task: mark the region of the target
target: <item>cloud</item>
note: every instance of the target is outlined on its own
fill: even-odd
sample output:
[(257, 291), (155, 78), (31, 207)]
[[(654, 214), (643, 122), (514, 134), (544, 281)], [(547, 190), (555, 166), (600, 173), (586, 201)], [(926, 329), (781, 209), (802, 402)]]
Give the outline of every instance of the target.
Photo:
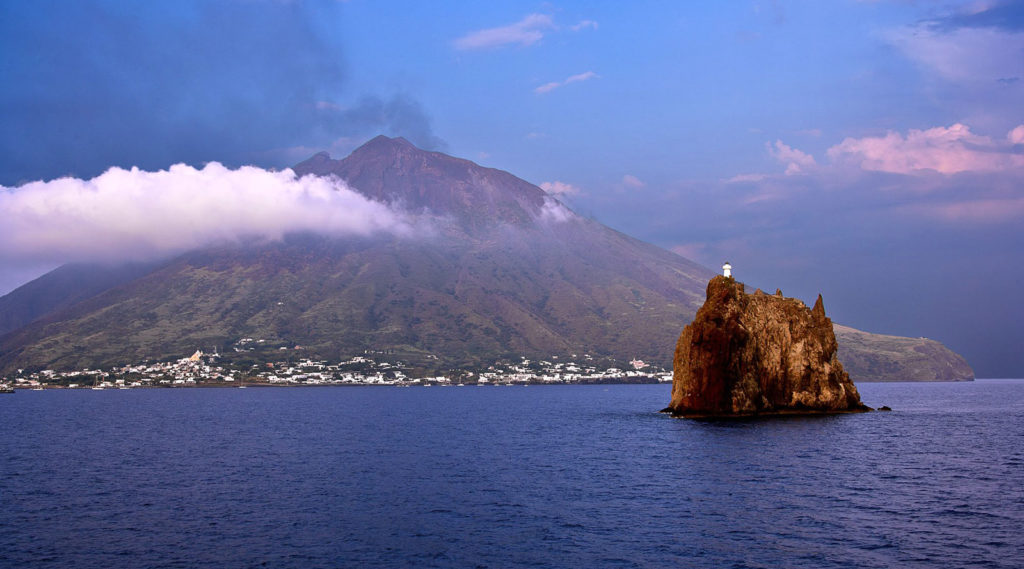
[(791, 175), (798, 174), (815, 167), (816, 162), (813, 156), (791, 147), (785, 144), (780, 140), (776, 140), (774, 144), (766, 144), (769, 154), (778, 161), (786, 165), (785, 175)]
[(253, 153), (253, 158), (263, 163), (293, 165), (321, 151), (326, 151), (333, 156), (345, 156), (373, 135), (384, 134), (394, 137), (403, 137), (419, 147), (427, 150), (446, 151), (448, 145), (444, 140), (434, 134), (429, 116), (417, 100), (403, 94), (398, 94), (388, 98), (371, 95), (362, 97), (353, 104), (348, 105), (327, 101), (318, 101), (316, 105), (319, 127), (327, 131), (342, 135), (332, 139), (321, 139), (316, 145), (302, 144), (286, 147), (276, 147)]
[(576, 82), (580, 82), (599, 77), (597, 74), (591, 71), (586, 72), (570, 76), (562, 83), (566, 84), (570, 84)]
[(765, 223), (776, 215), (789, 216), (786, 210), (809, 198), (833, 203), (837, 211), (886, 213), (904, 218), (927, 219), (947, 224), (1002, 224), (1024, 220), (1024, 146), (1024, 125), (1017, 126), (1004, 136), (992, 137), (973, 133), (968, 126), (959, 123), (948, 127), (938, 127), (901, 133), (890, 131), (883, 136), (855, 138), (849, 137), (827, 149), (828, 162), (820, 163), (811, 155), (791, 147), (780, 140), (765, 145), (769, 154), (786, 166), (784, 174), (744, 173), (722, 180), (714, 201), (752, 211), (771, 212)]
[(534, 13), (527, 16), (518, 22), (506, 26), (484, 29), (471, 32), (455, 40), (454, 45), (457, 50), (481, 50), (516, 45), (527, 47), (540, 41), (544, 36), (545, 31), (555, 28), (552, 16)]
[(300, 145), (284, 148), (274, 148), (255, 155), (259, 160), (266, 163), (274, 163), (279, 162), (287, 164), (296, 164), (309, 158), (315, 154), (324, 151), (333, 156), (346, 156), (366, 141), (365, 137), (352, 137), (344, 136), (336, 139), (326, 144), (314, 146)]
[(253, 152), (337, 138), (345, 133), (323, 132), (317, 102), (328, 102), (346, 89), (345, 51), (340, 41), (323, 32), (321, 22), (336, 19), (337, 5), (294, 2), (208, 2), (201, 0), (183, 0), (172, 3), (130, 3), (85, 0), (68, 3), (32, 2), (5, 4), (0, 22), (0, 51), (3, 55), (3, 80), (0, 85), (0, 185), (71, 174), (91, 178), (113, 165), (159, 169), (178, 162), (197, 163), (213, 160), (236, 165), (250, 162)]
[(1024, 167), (1024, 153), (1014, 150), (1013, 145), (1024, 136), (1024, 124), (1008, 132), (1005, 142), (972, 133), (967, 126), (958, 123), (948, 127), (937, 127), (925, 130), (910, 130), (905, 136), (891, 131), (881, 137), (847, 138), (826, 152), (833, 161), (853, 163), (861, 169), (906, 174), (930, 170), (945, 174), (968, 172), (999, 171)]
[(261, 239), (277, 239), (290, 232), (311, 231), (333, 235), (367, 235), (382, 231), (401, 235), (412, 231), (408, 220), (385, 205), (368, 199), (336, 179), (311, 176), (297, 178), (292, 170), (273, 171), (252, 167), (231, 169), (213, 161), (200, 170), (181, 163), (159, 171), (113, 168), (90, 180), (67, 178), (33, 182), (12, 188), (0, 187), (0, 261), (16, 263), (50, 261), (138, 260), (166, 255), (213, 243)]
[(549, 92), (563, 85), (559, 82), (550, 82), (539, 86), (534, 89), (534, 93), (541, 94)]
[(952, 10), (937, 6), (930, 10), (936, 16), (909, 25), (882, 31), (877, 36), (917, 68), (918, 73), (907, 74), (903, 80), (924, 106), (947, 117), (955, 117), (987, 130), (1007, 129), (1021, 122), (1020, 102), (1024, 97), (1024, 1), (986, 1), (960, 2)]
[(378, 96), (364, 96), (351, 106), (335, 105), (321, 107), (318, 115), (321, 126), (331, 132), (351, 136), (383, 133), (393, 137), (398, 136), (403, 137), (422, 149), (442, 151), (446, 150), (448, 143), (434, 134), (430, 118), (419, 102), (407, 95), (399, 94), (386, 99)]
[(940, 16), (888, 32), (886, 38), (912, 60), (949, 81), (958, 82), (980, 82), (991, 84), (997, 81), (1012, 82), (1024, 76), (1024, 18), (1020, 17), (1024, 9), (1024, 2), (1023, 1), (972, 3)]
[(539, 187), (549, 194), (554, 195), (561, 195), (572, 196), (581, 194), (580, 188), (571, 184), (558, 181), (551, 182), (542, 182)]
[(738, 174), (723, 180), (726, 183), (750, 183), (763, 181), (770, 176), (767, 174)]
[(1024, 77), (1024, 58), (1020, 55), (1024, 50), (1024, 33), (993, 28), (963, 28), (951, 30), (939, 29), (925, 25), (913, 27), (900, 29), (889, 34), (889, 41), (901, 50), (912, 60), (933, 71), (946, 80), (957, 82), (983, 82), (993, 84), (997, 81)]
[(641, 180), (635, 176), (629, 174), (625, 174), (622, 179), (622, 183), (626, 186), (630, 188), (634, 188), (638, 189), (646, 186), (646, 183)]
[(433, 131), (429, 114), (411, 93), (368, 94), (350, 93), (344, 37), (327, 29), (341, 18), (341, 6), (332, 2), (210, 2), (203, 0), (181, 0), (171, 3), (82, 0), (55, 7), (51, 2), (27, 2), (5, 5), (0, 20), (0, 55), (3, 78), (0, 87), (0, 182), (7, 186), (70, 175), (90, 179), (112, 166), (157, 170), (178, 163), (200, 164), (214, 160), (233, 167), (255, 162), (282, 167), (294, 164), (295, 148), (324, 149), (343, 137), (366, 139), (378, 134), (404, 137), (424, 148), (442, 150), (447, 146)]
[[(680, 181), (632, 203), (630, 215), (625, 215), (620, 202), (608, 198), (595, 208), (601, 194), (589, 195), (584, 206), (619, 222), (618, 229), (714, 268), (728, 258), (749, 288), (782, 289), (786, 295), (811, 301), (823, 292), (834, 321), (874, 332), (936, 338), (964, 354), (980, 373), (1013, 373), (1022, 360), (1017, 352), (1005, 349), (1004, 338), (1021, 336), (1019, 311), (1007, 310), (1007, 298), (1017, 298), (1024, 271), (1019, 243), (1024, 242), (1024, 167), (1002, 167), (1024, 154), (1024, 127), (985, 130), (944, 125), (932, 128), (831, 141), (833, 160), (826, 152), (797, 154), (785, 142), (768, 144), (765, 150), (783, 161), (776, 173), (741, 174), (721, 181)], [(817, 159), (797, 176), (783, 173), (790, 163), (800, 164), (801, 155)], [(862, 153), (872, 148), (871, 161)], [(925, 165), (943, 169), (916, 169)]]
[(534, 89), (534, 93), (541, 94), (547, 93), (553, 90), (573, 83), (585, 81), (601, 77), (592, 71), (588, 71), (583, 73), (573, 75), (560, 82), (551, 82), (541, 85)]
[(1010, 143), (1015, 145), (1018, 144), (1024, 144), (1024, 125), (1019, 125), (1013, 129), (1009, 132), (1007, 138)]
[(597, 22), (592, 20), (584, 19), (569, 28), (573, 31), (580, 31), (586, 29), (592, 29), (597, 30), (599, 26)]
[(540, 220), (551, 223), (562, 223), (570, 221), (576, 218), (575, 214), (556, 199), (550, 197), (546, 197), (540, 212)]
[(927, 22), (933, 26), (946, 29), (971, 28), (990, 28), (1008, 30), (1024, 30), (1024, 0), (985, 0), (972, 2), (962, 6), (950, 13)]

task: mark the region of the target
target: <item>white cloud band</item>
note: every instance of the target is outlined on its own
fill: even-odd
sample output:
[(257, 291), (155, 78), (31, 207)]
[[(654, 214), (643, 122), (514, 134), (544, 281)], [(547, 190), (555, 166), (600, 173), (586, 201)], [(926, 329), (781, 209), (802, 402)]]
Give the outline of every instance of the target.
[(1024, 167), (1024, 154), (1013, 152), (1012, 146), (1024, 137), (1024, 125), (1015, 128), (1008, 134), (1005, 142), (972, 133), (968, 127), (960, 123), (947, 127), (937, 127), (925, 130), (910, 130), (905, 136), (891, 131), (882, 137), (848, 138), (826, 152), (834, 162), (851, 162), (865, 170), (907, 174), (920, 171), (931, 170), (944, 174), (954, 174), (962, 172), (992, 172)]
[(310, 176), (299, 178), (289, 169), (274, 172), (250, 166), (233, 170), (213, 161), (200, 170), (181, 163), (157, 172), (113, 168), (90, 180), (70, 178), (33, 182), (14, 188), (0, 187), (0, 260), (17, 261), (45, 259), (60, 262), (80, 260), (139, 259), (181, 251), (211, 243), (255, 238), (276, 239), (292, 231), (312, 231), (333, 235), (366, 235), (378, 232), (406, 233), (411, 229), (406, 220), (383, 204), (365, 198), (336, 179)]
[(510, 45), (529, 46), (539, 42), (543, 37), (545, 31), (554, 27), (553, 17), (547, 15), (534, 13), (527, 16), (520, 21), (510, 25), (479, 30), (469, 33), (455, 40), (454, 44), (456, 49), (463, 50), (477, 50), (501, 47)]

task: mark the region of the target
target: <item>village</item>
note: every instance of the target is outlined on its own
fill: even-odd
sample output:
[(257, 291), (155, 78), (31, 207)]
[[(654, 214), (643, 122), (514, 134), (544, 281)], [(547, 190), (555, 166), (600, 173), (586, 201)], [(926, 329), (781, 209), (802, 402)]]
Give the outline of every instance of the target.
[(0, 380), (0, 390), (61, 388), (102, 390), (144, 388), (294, 386), (345, 385), (434, 386), (618, 383), (648, 383), (671, 382), (671, 372), (635, 359), (619, 367), (598, 366), (590, 355), (534, 360), (522, 356), (514, 361), (496, 362), (480, 370), (451, 369), (443, 373), (413, 377), (412, 367), (400, 361), (389, 362), (371, 352), (334, 363), (305, 357), (291, 361), (275, 361), (245, 366), (224, 362), (220, 353), (197, 350), (190, 356), (169, 362), (135, 364), (107, 369), (85, 369), (70, 371), (43, 370), (31, 372), (23, 370)]

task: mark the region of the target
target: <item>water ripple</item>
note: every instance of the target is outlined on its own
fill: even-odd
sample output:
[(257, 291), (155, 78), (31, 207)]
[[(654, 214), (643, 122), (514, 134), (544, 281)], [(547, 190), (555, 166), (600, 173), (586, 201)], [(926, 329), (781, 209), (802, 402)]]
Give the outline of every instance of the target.
[(667, 402), (668, 386), (557, 386), (526, 390), (354, 388), (22, 392), (0, 400), (0, 414), (9, 434), (0, 441), (0, 567), (653, 567), (820, 568), (1017, 567), (1024, 547), (1024, 382), (978, 382), (967, 384), (864, 384), (860, 389), (868, 405), (890, 405), (893, 413), (745, 421), (681, 421), (653, 413)]

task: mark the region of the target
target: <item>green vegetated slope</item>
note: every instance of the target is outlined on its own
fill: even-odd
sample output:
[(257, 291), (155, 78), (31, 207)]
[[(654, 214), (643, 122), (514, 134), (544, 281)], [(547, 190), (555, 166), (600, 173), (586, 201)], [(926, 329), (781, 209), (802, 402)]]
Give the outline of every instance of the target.
[(969, 381), (974, 379), (973, 371), (964, 358), (936, 341), (924, 338), (913, 338), (869, 333), (836, 324), (834, 328), (839, 346), (839, 359), (854, 379), (864, 381)]
[[(636, 263), (634, 274), (613, 274), (578, 254), (561, 263), (553, 252), (530, 246), (528, 241), (479, 243), (461, 248), (406, 240), (339, 242), (316, 236), (301, 236), (246, 252), (230, 249), (185, 256), (140, 279), (100, 295), (3, 339), (4, 359), (23, 367), (37, 361), (56, 367), (92, 367), (182, 356), (199, 347), (209, 349), (249, 337), (291, 347), (298, 345), (329, 358), (371, 350), (411, 349), (433, 354), (454, 365), (483, 362), (502, 354), (546, 355), (575, 352), (659, 360), (680, 322), (691, 319), (696, 298), (671, 283), (691, 278), (679, 270)], [(626, 241), (613, 245), (646, 249), (642, 243)]]

